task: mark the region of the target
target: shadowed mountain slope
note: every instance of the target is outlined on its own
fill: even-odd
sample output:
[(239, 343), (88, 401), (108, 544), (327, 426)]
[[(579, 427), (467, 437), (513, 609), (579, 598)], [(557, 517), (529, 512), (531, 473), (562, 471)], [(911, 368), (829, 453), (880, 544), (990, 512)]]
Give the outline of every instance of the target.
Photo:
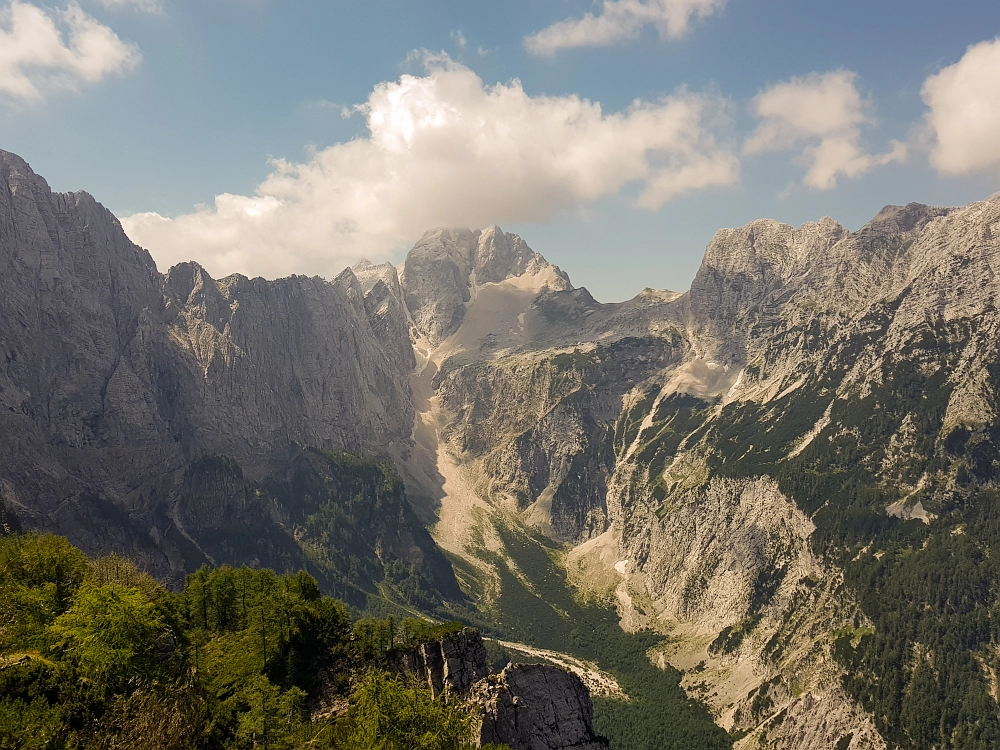
[[(206, 560), (268, 564), (283, 569), (309, 563), (308, 532), (310, 516), (353, 503), (354, 490), (340, 497), (327, 486), (330, 506), (318, 507), (318, 497), (289, 491), (307, 473), (322, 486), (345, 479), (341, 464), (308, 459), (303, 446), (377, 456), (408, 440), (412, 421), (408, 379), (413, 363), (406, 317), (383, 282), (365, 289), (349, 269), (332, 281), (298, 276), (274, 281), (233, 276), (214, 281), (197, 263), (180, 264), (161, 276), (149, 255), (126, 238), (117, 220), (86, 193), (56, 194), (19, 157), (0, 151), (0, 351), (0, 453), (3, 457), (0, 499), (28, 527), (60, 531), (88, 552), (116, 550), (140, 560), (158, 575), (176, 578)], [(351, 554), (376, 568), (414, 567), (437, 597), (459, 595), (449, 568), (409, 509), (398, 487), (396, 520), (379, 518), (377, 533), (351, 510), (350, 521), (367, 541)], [(368, 498), (380, 514), (377, 484), (394, 482), (392, 469), (384, 466)], [(328, 570), (313, 565), (322, 580), (348, 575), (350, 558)], [(367, 589), (375, 593), (384, 576), (365, 571)]]

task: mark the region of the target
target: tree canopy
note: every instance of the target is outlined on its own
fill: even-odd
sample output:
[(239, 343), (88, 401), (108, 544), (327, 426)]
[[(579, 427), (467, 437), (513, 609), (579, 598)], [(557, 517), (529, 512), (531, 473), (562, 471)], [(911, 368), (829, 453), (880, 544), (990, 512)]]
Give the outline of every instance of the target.
[[(346, 604), (322, 595), (316, 580), (303, 571), (284, 576), (265, 569), (204, 567), (187, 577), (182, 591), (172, 594), (126, 559), (112, 555), (91, 561), (61, 537), (45, 533), (0, 537), (0, 750), (88, 750), (107, 747), (117, 750), (219, 750), (317, 748), (333, 750), (464, 750), (471, 747), (472, 718), (458, 706), (433, 698), (429, 690), (385, 672), (392, 650), (452, 631), (457, 625), (431, 626), (415, 619), (353, 620)], [(313, 715), (321, 696), (343, 709)]]

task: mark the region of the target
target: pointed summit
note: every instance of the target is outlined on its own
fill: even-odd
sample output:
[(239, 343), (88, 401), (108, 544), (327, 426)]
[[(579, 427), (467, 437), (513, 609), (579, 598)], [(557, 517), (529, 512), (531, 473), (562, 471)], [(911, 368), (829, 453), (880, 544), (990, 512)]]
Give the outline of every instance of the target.
[(536, 289), (566, 290), (573, 288), (567, 275), (529, 247), (519, 236), (503, 232), (499, 227), (493, 226), (483, 231), (458, 228), (440, 228), (426, 232), (410, 251), (403, 266), (402, 281), (405, 301), (413, 320), (417, 335), (435, 347), (457, 329), (465, 316), (465, 307), (480, 286), (515, 281), (518, 286)]

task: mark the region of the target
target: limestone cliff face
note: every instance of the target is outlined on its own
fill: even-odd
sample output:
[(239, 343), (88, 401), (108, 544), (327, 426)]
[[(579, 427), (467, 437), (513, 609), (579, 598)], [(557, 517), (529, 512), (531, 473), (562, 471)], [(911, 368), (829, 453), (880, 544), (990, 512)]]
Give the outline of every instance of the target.
[[(345, 555), (362, 560), (360, 580), (430, 598), (460, 596), (448, 564), (416, 520), (391, 466), (344, 457), (337, 449), (392, 458), (446, 550), (482, 567), (471, 547), (504, 557), (502, 526), (524, 524), (576, 549), (568, 557), (602, 570), (625, 627), (655, 626), (673, 633), (673, 645), (653, 656), (688, 670), (686, 689), (709, 702), (723, 726), (749, 732), (741, 746), (882, 748), (879, 720), (841, 687), (842, 660), (874, 633), (849, 584), (851, 566), (877, 565), (884, 551), (867, 547), (864, 535), (896, 519), (919, 519), (943, 538), (962, 538), (1000, 479), (1000, 195), (962, 208), (888, 207), (856, 233), (827, 218), (795, 228), (766, 219), (716, 234), (689, 293), (646, 290), (628, 302), (602, 305), (519, 239), (500, 230), (434, 229), (415, 244), (402, 269), (361, 263), (334, 279), (213, 279), (192, 262), (159, 274), (148, 254), (128, 241), (115, 218), (84, 193), (57, 195), (16, 156), (0, 154), (0, 523), (61, 531), (90, 552), (115, 549), (145, 560), (156, 573), (175, 576), (206, 559), (290, 566), (318, 558), (329, 586), (344, 586)], [(525, 675), (512, 672), (505, 687), (493, 680), (494, 726), (513, 726), (516, 703), (503, 692)], [(319, 524), (318, 501), (362, 520), (341, 529)], [(931, 663), (941, 655), (911, 643)]]
[[(746, 366), (742, 393), (772, 398), (804, 375), (811, 377), (850, 350), (850, 357), (868, 357), (858, 347), (867, 347), (882, 362), (907, 350), (908, 342), (923, 336), (936, 317), (945, 322), (978, 318), (990, 326), (995, 318), (991, 311), (996, 297), (992, 226), (999, 205), (996, 197), (961, 209), (937, 209), (916, 204), (886, 208), (867, 225), (853, 235), (828, 219), (796, 229), (770, 221), (758, 221), (739, 230), (722, 230), (711, 243), (691, 291), (691, 336), (700, 350), (737, 369)], [(855, 369), (861, 379), (878, 369), (870, 358)], [(979, 352), (985, 339), (967, 342)]]
[(575, 542), (591, 538), (607, 529), (606, 486), (613, 469), (613, 432), (623, 395), (645, 378), (683, 357), (683, 349), (668, 339), (629, 337), (603, 345), (535, 353), (513, 352), (483, 362), (450, 368), (447, 363), (438, 380), (439, 403), (449, 420), (442, 434), (451, 449), (484, 478), (486, 495), (495, 502), (525, 514), (534, 525), (558, 540)]
[(667, 505), (647, 502), (651, 494), (643, 481), (623, 481), (613, 487), (608, 500), (621, 535), (620, 551), (629, 564), (617, 593), (627, 627), (667, 626), (673, 637), (656, 657), (688, 672), (683, 684), (690, 694), (708, 702), (726, 729), (752, 733), (741, 746), (753, 747), (761, 733), (779, 747), (833, 747), (848, 734), (851, 749), (880, 750), (886, 747), (872, 720), (840, 687), (843, 670), (833, 661), (831, 633), (863, 621), (859, 608), (844, 596), (842, 573), (813, 554), (808, 539), (816, 528), (791, 499), (783, 495), (774, 480), (760, 477), (749, 479), (711, 479), (707, 484), (671, 496)]
[[(128, 241), (114, 217), (84, 193), (57, 195), (21, 159), (0, 151), (0, 318), (0, 348), (4, 353), (0, 377), (0, 452), (4, 466), (3, 501), (29, 525), (71, 530), (78, 526), (100, 535), (102, 526), (118, 526), (85, 498), (92, 494), (120, 495), (155, 472), (179, 465), (181, 452), (151, 390), (152, 381), (165, 375), (150, 365), (170, 348), (158, 317), (163, 308), (161, 280), (149, 255)], [(88, 543), (78, 532), (72, 540)], [(128, 536), (116, 528), (117, 538)]]
[(258, 470), (281, 455), (291, 441), (324, 447), (348, 448), (377, 455), (390, 443), (406, 439), (405, 423), (411, 411), (407, 379), (413, 364), (412, 350), (402, 335), (406, 321), (384, 284), (377, 284), (366, 294), (352, 271), (346, 270), (331, 282), (319, 278), (295, 277), (273, 281), (233, 276), (216, 282), (194, 263), (172, 267), (165, 280), (167, 334), (188, 366), (190, 385), (179, 392), (182, 413), (189, 422), (184, 431), (202, 452), (230, 456)]
[[(606, 561), (626, 627), (658, 626), (671, 630), (675, 643), (656, 657), (690, 671), (684, 686), (711, 705), (724, 726), (749, 733), (740, 746), (766, 741), (779, 748), (885, 748), (877, 720), (840, 686), (844, 671), (832, 652), (860, 642), (870, 627), (840, 568), (879, 553), (860, 542), (837, 564), (819, 551), (830, 538), (852, 540), (849, 513), (925, 520), (965, 511), (1000, 478), (997, 456), (1000, 372), (997, 260), (1000, 255), (1000, 196), (962, 208), (888, 207), (859, 232), (850, 233), (829, 218), (797, 228), (766, 220), (717, 234), (689, 294), (646, 292), (628, 303), (601, 306), (583, 290), (543, 291), (522, 308), (518, 326), (477, 327), (473, 304), (453, 335), (463, 346), (442, 357), (433, 384), (437, 426), (475, 493), (559, 541), (586, 542), (569, 559), (603, 551), (602, 531), (616, 549)], [(875, 506), (846, 510), (858, 496), (844, 492), (838, 476), (850, 476)], [(643, 341), (634, 352), (624, 345), (630, 338)]]
[(557, 666), (538, 664), (511, 665), (498, 674), (491, 675), (485, 645), (477, 630), (467, 629), (398, 654), (392, 666), (394, 670), (428, 687), (434, 696), (463, 705), (476, 717), (473, 740), (476, 746), (505, 743), (513, 750), (566, 750), (573, 748), (600, 750), (609, 745), (593, 731), (593, 708), (590, 692), (578, 676)]
[(527, 275), (532, 276), (548, 271), (548, 285), (554, 289), (570, 289), (568, 277), (530, 249), (520, 237), (502, 232), (495, 226), (484, 231), (461, 229), (440, 229), (427, 232), (408, 254), (402, 273), (405, 303), (412, 317), (416, 337), (436, 346), (458, 329), (464, 319), (466, 306), (480, 286)]
[(806, 224), (798, 229), (770, 220), (760, 220), (740, 229), (719, 231), (708, 246), (702, 265), (692, 285), (690, 296), (692, 332), (703, 342), (706, 357), (728, 363), (745, 359), (748, 334), (753, 326), (766, 320), (782, 302), (782, 296), (789, 287), (802, 283), (811, 275), (823, 275), (816, 263), (829, 264), (830, 248), (847, 234), (843, 227), (828, 218), (816, 223)]
[[(417, 323), (414, 342), (423, 360), (415, 378), (416, 401), (421, 405), (415, 436), (419, 452), (435, 465), (409, 466), (414, 491), (436, 500), (457, 465), (462, 475), (454, 481), (453, 497), (470, 491), (496, 507), (506, 508), (553, 539), (576, 542), (601, 534), (608, 524), (604, 498), (613, 464), (612, 435), (624, 395), (646, 379), (685, 357), (685, 342), (678, 332), (687, 313), (685, 295), (647, 290), (626, 304), (600, 305), (584, 290), (572, 290), (566, 277), (516, 238), (493, 228), (479, 235), (479, 246), (473, 255), (481, 264), (469, 272), (469, 300), (451, 299), (462, 309), (445, 338), (427, 339)], [(403, 285), (408, 295), (420, 279), (439, 288), (455, 279), (457, 240), (466, 236), (460, 229), (427, 234), (408, 256)], [(434, 312), (407, 297), (414, 320)]]
[(394, 665), (395, 669), (427, 687), (435, 698), (444, 694), (446, 700), (467, 697), (475, 683), (488, 677), (490, 672), (486, 648), (478, 631), (467, 628), (458, 633), (426, 643), (400, 655)]
[[(760, 737), (779, 747), (802, 748), (840, 743), (851, 748), (885, 747), (877, 721), (840, 687), (843, 670), (832, 653), (864, 638), (867, 612), (854, 601), (839, 566), (816, 554), (815, 534), (855, 546), (840, 564), (852, 566), (881, 553), (854, 539), (852, 512), (874, 520), (882, 513), (931, 522), (937, 514), (954, 513), (958, 502), (974, 507), (980, 492), (993, 487), (1000, 465), (984, 455), (997, 436), (997, 244), (991, 229), (1000, 218), (1000, 199), (948, 211), (920, 206), (890, 207), (853, 235), (826, 221), (796, 229), (766, 221), (722, 232), (715, 238), (690, 294), (691, 319), (687, 329), (693, 357), (732, 375), (702, 393), (694, 359), (660, 375), (650, 391), (657, 398), (626, 401), (622, 425), (639, 425), (628, 450), (619, 450), (607, 506), (626, 566), (618, 593), (626, 623), (636, 627), (652, 620), (668, 625), (677, 640), (660, 657), (688, 670), (685, 686), (715, 707), (723, 725), (752, 732), (739, 746), (752, 748)], [(858, 489), (842, 490), (845, 481), (872, 488), (865, 508)], [(807, 476), (827, 477), (818, 492)]]
[[(380, 456), (409, 439), (412, 411), (408, 379), (414, 363), (400, 291), (391, 275), (365, 287), (349, 269), (333, 280), (299, 277), (270, 281), (233, 276), (217, 282), (195, 263), (180, 264), (161, 276), (147, 252), (130, 242), (113, 216), (85, 193), (55, 194), (19, 157), (0, 151), (0, 437), (3, 466), (0, 501), (29, 527), (57, 530), (91, 553), (115, 549), (141, 559), (157, 574), (175, 578), (206, 559), (269, 560), (298, 565), (302, 550), (285, 524), (296, 508), (267, 509), (247, 495), (247, 482), (266, 482), (292, 467), (302, 445)], [(200, 460), (220, 456), (238, 466), (238, 475), (203, 486), (191, 470)], [(244, 519), (255, 529), (239, 556), (227, 553), (232, 541), (208, 539), (219, 525), (213, 519), (223, 519), (231, 531)], [(193, 481), (208, 512), (191, 515), (182, 501)], [(428, 538), (413, 549), (434, 547)], [(426, 534), (412, 518), (414, 532)], [(264, 546), (254, 551), (250, 538)]]

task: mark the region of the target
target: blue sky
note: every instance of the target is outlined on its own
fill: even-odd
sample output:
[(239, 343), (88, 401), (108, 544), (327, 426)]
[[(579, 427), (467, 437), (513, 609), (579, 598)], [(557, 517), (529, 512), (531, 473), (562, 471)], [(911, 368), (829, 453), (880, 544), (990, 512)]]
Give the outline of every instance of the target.
[(191, 256), (218, 276), (231, 271), (272, 276), (295, 272), (330, 275), (361, 257), (399, 261), (423, 229), (442, 224), (499, 225), (515, 232), (605, 302), (630, 297), (644, 287), (686, 289), (715, 230), (767, 216), (796, 225), (828, 214), (855, 230), (887, 203), (963, 204), (1000, 189), (1000, 2), (806, 3), (787, 0), (536, 0), (500, 3), (424, 1), (347, 3), (298, 0), (0, 0), (0, 148), (19, 153), (58, 190), (86, 189), (121, 217), (133, 238), (150, 249), (162, 268)]

